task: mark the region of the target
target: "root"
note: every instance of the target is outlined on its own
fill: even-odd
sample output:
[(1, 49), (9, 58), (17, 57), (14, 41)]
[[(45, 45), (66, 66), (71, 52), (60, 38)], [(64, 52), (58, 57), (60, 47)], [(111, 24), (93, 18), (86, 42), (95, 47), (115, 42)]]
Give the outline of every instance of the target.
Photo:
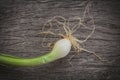
[[(42, 32), (39, 34), (45, 34), (45, 36), (44, 36), (42, 44), (43, 44), (43, 43), (45, 40), (47, 35), (49, 34), (55, 36), (59, 36), (61, 38), (65, 38), (69, 39), (75, 51), (79, 52), (84, 51), (94, 54), (96, 57), (102, 61), (102, 58), (95, 53), (96, 52), (89, 51), (81, 47), (81, 44), (85, 42), (92, 36), (95, 31), (94, 19), (93, 18), (89, 13), (89, 8), (90, 4), (86, 6), (84, 13), (82, 18), (78, 16), (75, 16), (77, 17), (67, 19), (62, 16), (55, 16), (51, 19), (46, 22), (42, 28)], [(91, 19), (93, 28), (89, 35), (83, 40), (80, 40), (74, 36), (72, 35), (82, 26), (86, 28), (88, 27), (84, 24), (84, 19), (87, 13), (90, 19)], [(70, 26), (71, 26), (70, 23), (71, 20), (78, 20), (78, 23), (73, 26), (72, 27), (71, 29)], [(59, 32), (56, 33), (51, 30), (55, 29), (52, 27), (55, 27), (61, 30), (59, 34)], [(48, 30), (45, 30), (45, 27), (50, 27), (46, 29)]]
[(83, 48), (81, 48), (81, 50), (86, 52), (94, 54), (99, 60), (103, 61), (101, 57), (96, 54), (96, 53)]

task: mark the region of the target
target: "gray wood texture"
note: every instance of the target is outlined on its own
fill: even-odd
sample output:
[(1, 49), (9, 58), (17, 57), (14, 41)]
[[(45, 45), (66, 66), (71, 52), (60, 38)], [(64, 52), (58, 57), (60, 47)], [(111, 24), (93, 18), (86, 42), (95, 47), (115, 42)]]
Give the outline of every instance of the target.
[[(104, 59), (108, 61), (109, 62), (102, 62), (99, 60), (93, 55), (86, 52), (81, 52), (80, 54), (76, 54), (76, 52), (72, 50), (68, 56), (64, 58), (51, 63), (46, 64), (41, 66), (29, 67), (20, 67), (4, 66), (0, 66), (0, 80), (84, 80), (99, 80), (108, 79), (115, 80), (120, 79), (120, 25), (120, 1), (110, 0), (95, 0), (93, 1), (92, 2), (92, 7), (90, 12), (94, 18), (95, 20), (95, 24), (96, 28), (95, 32), (89, 40), (85, 43), (84, 44), (85, 48), (91, 51), (93, 51)], [(50, 51), (50, 49), (41, 47), (41, 43), (43, 36), (37, 34), (41, 31), (43, 23), (54, 16), (58, 16), (58, 15), (62, 16), (66, 18), (77, 16), (82, 16), (83, 12), (84, 9), (86, 5), (81, 3), (86, 0), (0, 0), (0, 53), (5, 53), (17, 56), (24, 57), (35, 57)], [(85, 34), (80, 33), (82, 32), (87, 33), (88, 29), (86, 32), (83, 30), (76, 30), (78, 31), (74, 34), (79, 38), (85, 38)], [(50, 37), (48, 41), (56, 39), (55, 37)], [(71, 60), (70, 58), (74, 55), (75, 55)], [(86, 23), (88, 22), (90, 21), (86, 21)]]

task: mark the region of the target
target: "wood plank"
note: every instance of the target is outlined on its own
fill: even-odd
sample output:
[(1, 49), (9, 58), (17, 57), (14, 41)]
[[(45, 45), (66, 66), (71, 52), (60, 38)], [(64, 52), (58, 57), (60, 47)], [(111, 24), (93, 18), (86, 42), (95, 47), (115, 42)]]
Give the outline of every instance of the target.
[[(120, 79), (120, 62), (119, 64), (120, 58), (120, 24), (119, 22), (120, 18), (119, 13), (120, 15), (120, 6), (119, 8), (120, 2), (118, 1), (119, 2), (112, 0), (107, 1), (103, 0), (92, 0), (92, 7), (90, 12), (94, 18), (95, 20), (95, 24), (96, 28), (95, 32), (92, 36), (88, 41), (84, 43), (85, 48), (91, 51), (93, 51), (104, 59), (108, 61), (109, 62), (102, 62), (95, 57), (95, 56), (91, 54), (86, 52), (82, 52), (78, 55), (72, 48), (72, 50), (68, 56), (64, 58), (48, 64), (40, 66), (30, 67), (22, 67), (0, 66), (0, 80), (83, 80), (81, 79), (90, 80), (99, 80), (108, 79), (113, 80)], [(39, 34), (45, 21), (52, 18), (54, 16), (62, 16), (68, 19), (70, 17), (78, 16), (82, 17), (84, 9), (87, 3), (83, 0), (29, 0), (0, 0), (0, 52), (6, 53), (17, 56), (26, 57), (35, 57), (43, 54), (48, 52), (52, 49), (50, 48), (45, 48), (41, 47), (41, 43), (43, 39), (44, 36)], [(82, 28), (77, 30), (78, 31), (74, 34), (80, 39), (84, 39), (86, 35), (90, 32), (91, 29), (84, 29)], [(49, 36), (47, 40), (43, 43), (45, 43), (53, 41), (55, 42), (58, 38), (55, 36)], [(86, 23), (89, 23), (89, 19), (88, 22), (86, 19)], [(74, 55), (72, 59), (70, 58)]]

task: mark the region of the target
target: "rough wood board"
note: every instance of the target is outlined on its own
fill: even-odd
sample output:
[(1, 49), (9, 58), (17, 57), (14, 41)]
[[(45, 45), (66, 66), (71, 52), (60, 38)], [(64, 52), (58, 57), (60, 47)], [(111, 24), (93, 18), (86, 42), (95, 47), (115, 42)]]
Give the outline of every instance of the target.
[[(83, 52), (79, 55), (75, 55), (73, 59), (71, 61), (71, 65), (69, 62), (70, 57), (76, 53), (73, 51), (66, 57), (62, 59), (56, 61), (45, 65), (33, 67), (9, 67), (0, 66), (0, 80), (79, 80), (83, 79), (88, 80), (98, 80), (109, 79), (113, 80), (120, 79), (120, 25), (120, 15), (119, 17), (120, 11), (120, 1), (108, 0), (110, 1), (104, 0), (97, 0), (92, 2), (94, 7), (93, 6), (91, 13), (93, 13), (93, 15), (95, 19), (96, 30), (94, 35), (84, 44), (86, 48), (92, 51), (94, 51), (104, 59), (108, 60), (109, 62), (108, 63), (104, 63), (100, 61), (93, 55), (87, 54), (89, 53)], [(49, 19), (54, 16), (59, 15), (63, 16), (67, 18), (69, 17), (80, 16), (82, 15), (82, 10), (84, 6), (80, 4), (85, 0), (30, 0), (0, 0), (0, 52), (8, 53), (13, 55), (25, 57), (33, 57), (41, 54), (48, 50), (49, 49), (44, 49), (39, 46), (42, 37), (37, 34), (41, 29), (41, 25), (48, 19)], [(81, 36), (79, 30), (76, 34), (77, 34), (79, 38)], [(84, 38), (84, 34), (82, 37)]]

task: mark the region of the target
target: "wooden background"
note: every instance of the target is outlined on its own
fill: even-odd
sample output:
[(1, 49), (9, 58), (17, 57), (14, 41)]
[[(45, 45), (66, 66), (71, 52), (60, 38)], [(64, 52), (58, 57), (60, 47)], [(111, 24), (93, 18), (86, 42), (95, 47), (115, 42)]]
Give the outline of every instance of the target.
[[(102, 62), (99, 60), (93, 55), (86, 52), (80, 52), (82, 53), (78, 55), (73, 51), (71, 51), (69, 55), (67, 57), (45, 65), (32, 67), (18, 67), (4, 66), (0, 66), (0, 80), (82, 80), (80, 79), (89, 80), (99, 80), (108, 79), (115, 80), (120, 79), (120, 21), (120, 1), (110, 0), (94, 0), (92, 4), (93, 6), (91, 12), (90, 12), (93, 16), (95, 20), (95, 22), (96, 30), (94, 34), (84, 45), (87, 49), (95, 52), (104, 59), (109, 61), (107, 62)], [(66, 18), (70, 17), (79, 16), (81, 17), (82, 14), (85, 6), (85, 4), (81, 4), (81, 3), (86, 0), (0, 0), (0, 52), (23, 57), (34, 57), (40, 55), (49, 51), (49, 49), (43, 48), (39, 45), (41, 45), (41, 40), (43, 37), (38, 34), (40, 32), (41, 28), (41, 27), (45, 21), (53, 17), (58, 15), (63, 16)], [(85, 36), (84, 35), (80, 35), (80, 33), (79, 29), (76, 33), (77, 37), (80, 38), (80, 37), (85, 38)], [(74, 55), (75, 55), (71, 60), (69, 59)]]

